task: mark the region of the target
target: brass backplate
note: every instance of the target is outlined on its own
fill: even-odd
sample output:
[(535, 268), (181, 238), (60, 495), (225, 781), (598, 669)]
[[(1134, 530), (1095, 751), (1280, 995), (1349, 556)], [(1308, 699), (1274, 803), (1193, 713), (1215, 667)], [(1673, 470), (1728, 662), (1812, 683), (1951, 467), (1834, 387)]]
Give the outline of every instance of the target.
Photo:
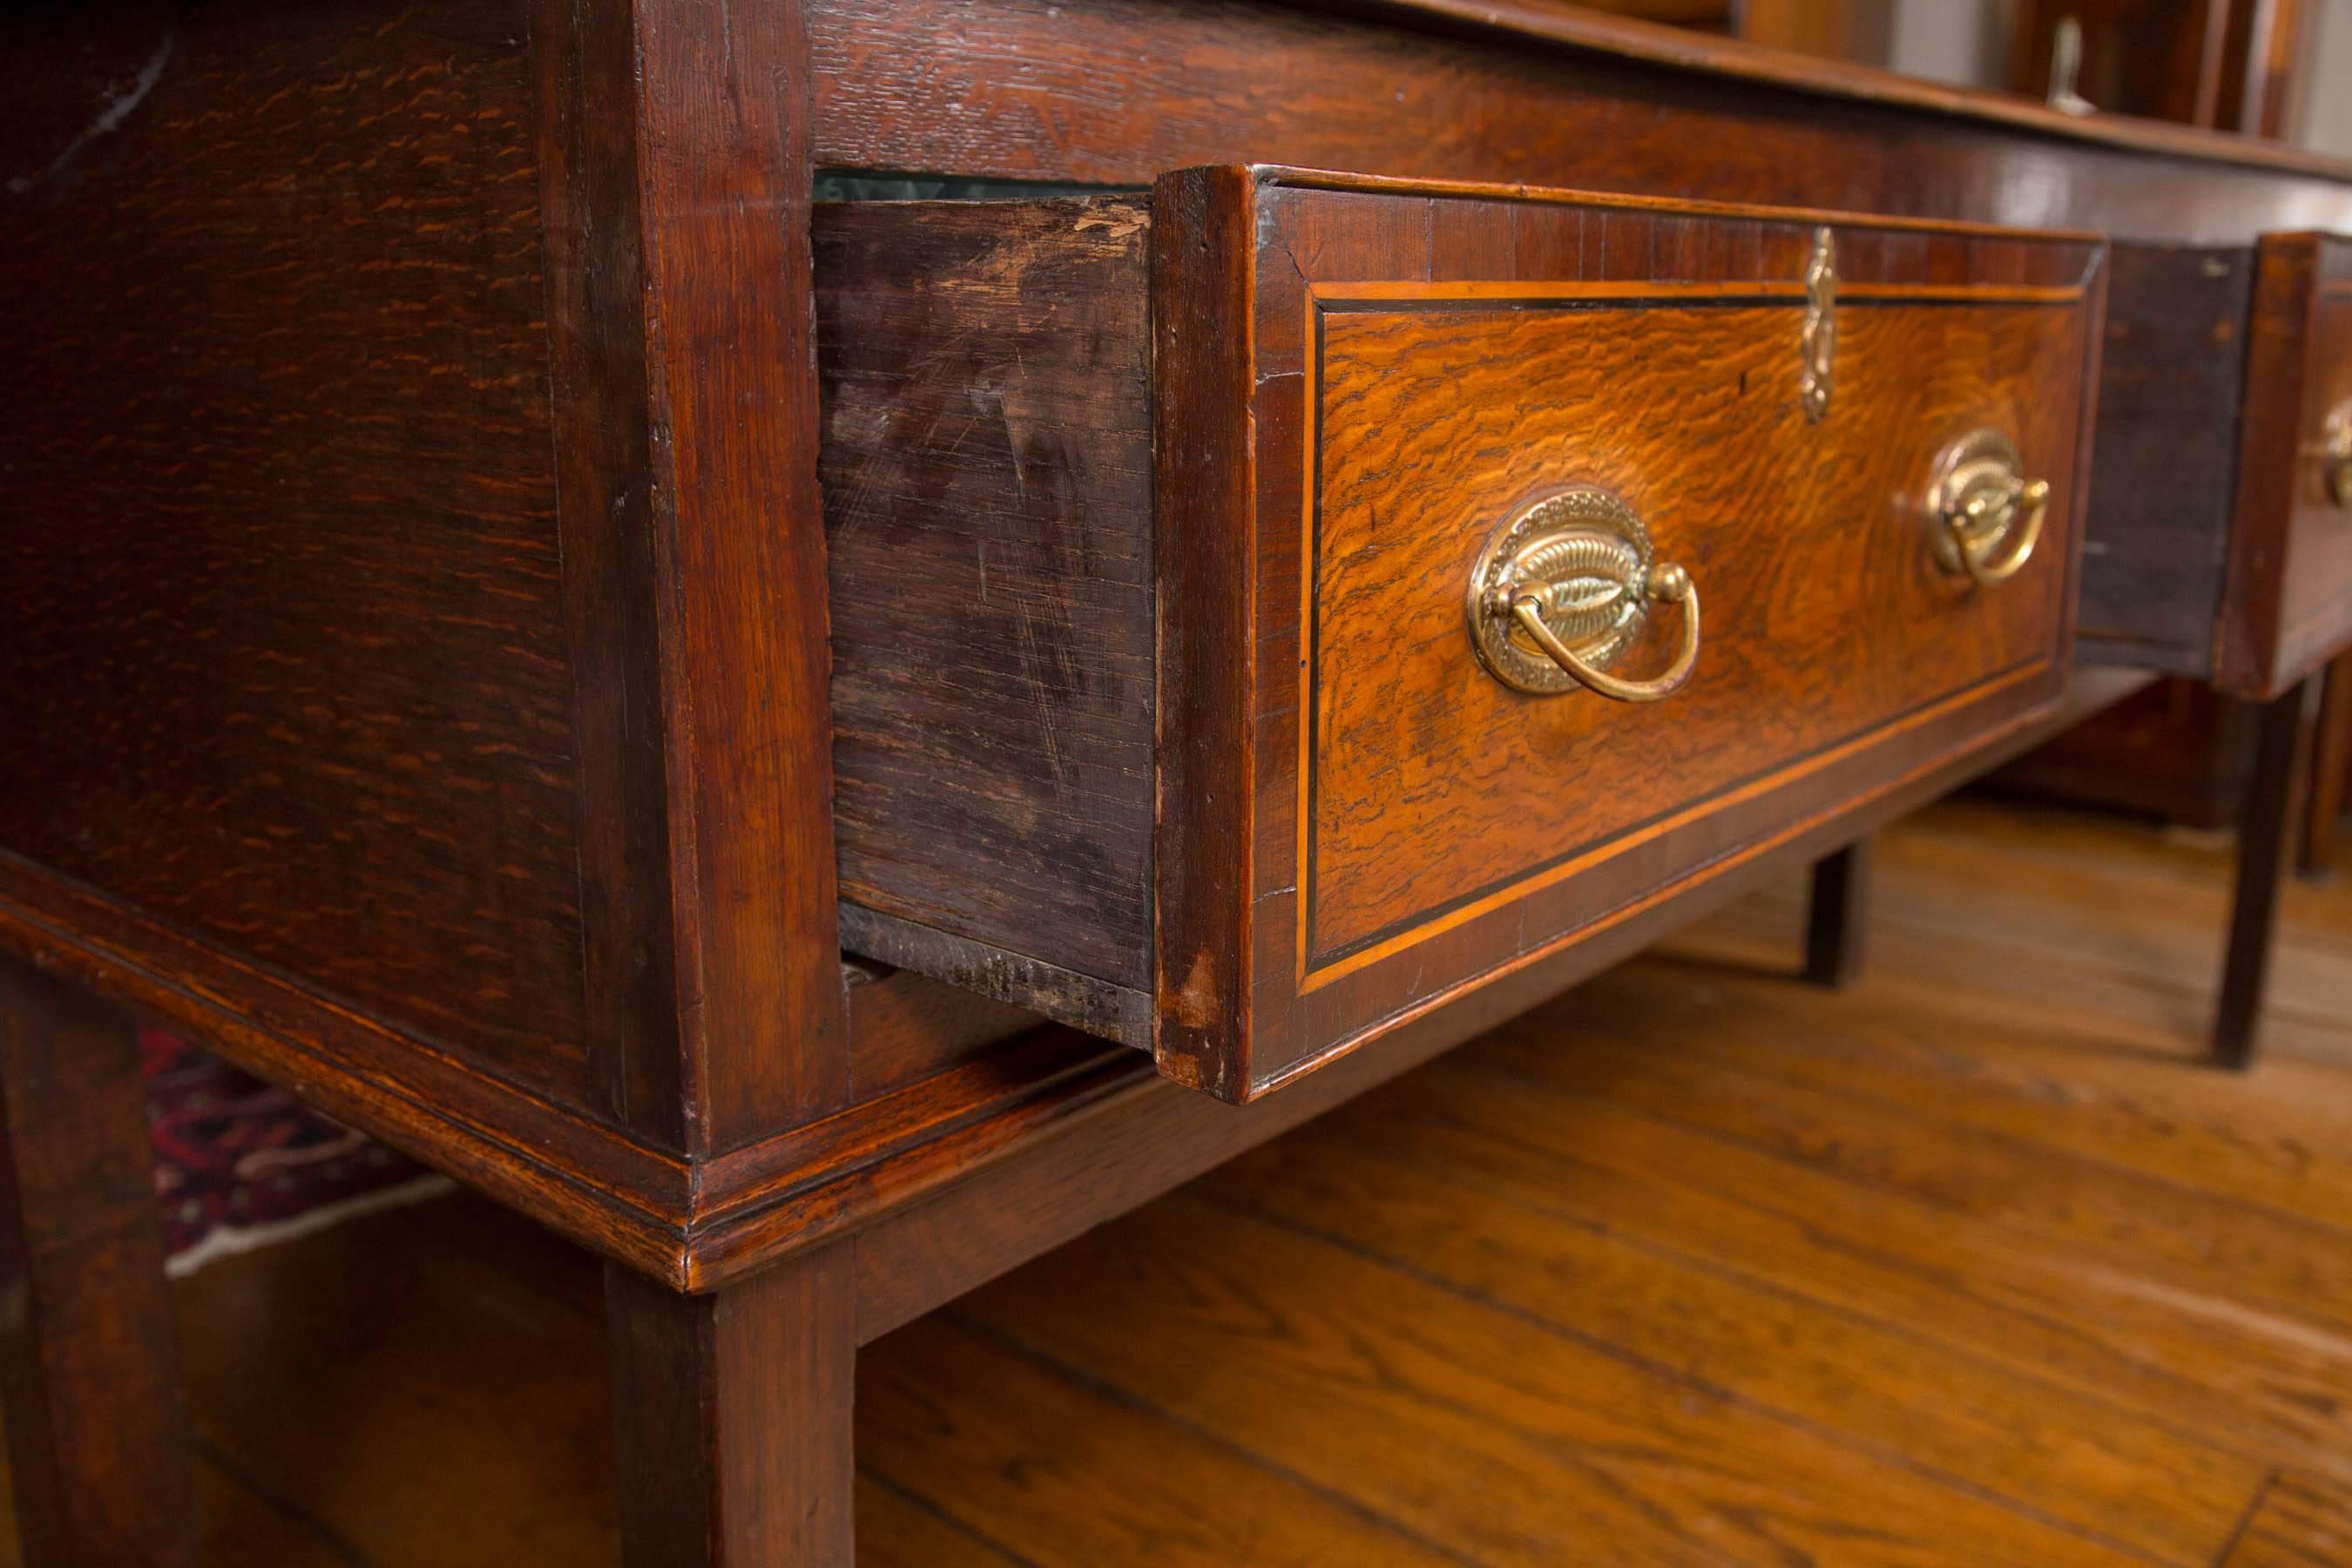
[(1808, 422), (1819, 423), (1828, 413), (1832, 394), (1836, 337), (1836, 273), (1833, 231), (1824, 225), (1816, 228), (1805, 274), (1807, 307), (1801, 335), (1801, 399)]
[(1644, 588), (1654, 560), (1651, 538), (1635, 512), (1612, 491), (1587, 484), (1549, 494), (1523, 508), (1494, 531), (1480, 552), (1467, 590), (1470, 638), (1482, 664), (1508, 687), (1532, 694), (1552, 694), (1574, 689), (1579, 682), (1517, 628), (1511, 615), (1514, 600), (1533, 595), (1540, 599), (1539, 613), (1547, 626), (1590, 664), (1602, 668), (1637, 636), (1648, 609)]

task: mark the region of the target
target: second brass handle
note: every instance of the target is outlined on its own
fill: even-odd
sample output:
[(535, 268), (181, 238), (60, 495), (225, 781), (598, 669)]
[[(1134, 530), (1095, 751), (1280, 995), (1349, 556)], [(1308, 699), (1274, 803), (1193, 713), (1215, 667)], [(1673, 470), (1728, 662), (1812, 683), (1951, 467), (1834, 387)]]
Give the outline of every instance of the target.
[[(2045, 521), (2050, 488), (2046, 480), (2021, 481), (2005, 492), (1979, 492), (1945, 520), (1955, 534), (1956, 554), (1966, 574), (1980, 586), (1992, 587), (2011, 578), (2028, 563), (2041, 539)], [(2011, 510), (2013, 521), (1981, 544), (1974, 542), (1975, 531), (1983, 527), (1989, 515), (2000, 507)], [(2000, 541), (2010, 541), (2009, 548), (1995, 556), (1995, 548)]]
[(1613, 675), (1582, 658), (1547, 626), (1540, 615), (1541, 601), (1532, 595), (1515, 597), (1511, 608), (1516, 624), (1559, 667), (1585, 687), (1603, 696), (1628, 702), (1653, 702), (1673, 694), (1689, 680), (1700, 646), (1700, 608), (1696, 588), (1682, 567), (1666, 563), (1651, 574), (1646, 584), (1647, 598), (1681, 605), (1684, 622), (1682, 643), (1676, 658), (1664, 674), (1648, 680), (1628, 680)]
[(2016, 445), (2002, 431), (1982, 426), (1948, 444), (1938, 456), (1927, 500), (1933, 552), (1939, 566), (1951, 574), (1965, 576), (1980, 587), (1992, 588), (2013, 577), (2032, 559), (2044, 530), (2052, 489), (2046, 480), (2026, 478)]

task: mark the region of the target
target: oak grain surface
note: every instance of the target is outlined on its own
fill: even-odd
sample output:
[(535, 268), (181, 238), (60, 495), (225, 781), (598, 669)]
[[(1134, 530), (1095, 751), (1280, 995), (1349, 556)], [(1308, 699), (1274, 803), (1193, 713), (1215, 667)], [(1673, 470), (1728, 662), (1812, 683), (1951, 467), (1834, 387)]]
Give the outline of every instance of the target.
[(530, 64), (519, 5), (427, 4), (390, 15), (349, 3), (306, 9), (236, 4), (192, 9), (156, 30), (163, 64), (134, 117), (72, 156), (17, 122), (7, 171), (45, 170), (0, 195), (0, 353), (12, 386), (0, 453), (10, 500), (0, 555), (10, 599), (0, 650), (7, 741), (0, 746), (0, 885), (18, 885), (17, 856), (87, 884), (241, 960), (302, 981), (389, 1027), (471, 1054), (504, 1076), (562, 1099), (585, 1100), (572, 723), (552, 489)]

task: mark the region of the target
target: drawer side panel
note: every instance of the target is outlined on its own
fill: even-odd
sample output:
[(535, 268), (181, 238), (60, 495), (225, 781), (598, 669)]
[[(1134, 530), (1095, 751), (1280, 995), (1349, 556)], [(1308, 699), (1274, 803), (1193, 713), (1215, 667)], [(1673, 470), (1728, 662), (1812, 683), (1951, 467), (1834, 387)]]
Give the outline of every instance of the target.
[[(836, 829), (842, 898), (891, 920), (845, 921), (845, 941), (918, 926), (1051, 966), (1071, 985), (1149, 989), (1153, 687), (1147, 206), (1138, 198), (828, 203), (815, 209), (815, 264), (832, 636)], [(904, 964), (914, 955), (896, 947), (873, 955)]]
[(2084, 561), (2078, 657), (2087, 662), (2136, 665), (2187, 676), (2207, 675), (2233, 501), (2253, 258), (2250, 248), (2123, 244), (2113, 249)]

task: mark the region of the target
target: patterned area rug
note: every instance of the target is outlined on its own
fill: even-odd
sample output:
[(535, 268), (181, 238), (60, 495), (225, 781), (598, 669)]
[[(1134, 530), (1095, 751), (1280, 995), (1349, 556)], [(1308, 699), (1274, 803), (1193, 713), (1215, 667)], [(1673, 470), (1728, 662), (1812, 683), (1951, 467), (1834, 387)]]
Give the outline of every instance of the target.
[(157, 1195), (163, 1210), (170, 1271), (181, 1276), (218, 1258), (301, 1235), (376, 1209), (414, 1202), (455, 1189), (454, 1184), (200, 1049), (158, 1030), (142, 1029), (142, 1042)]

